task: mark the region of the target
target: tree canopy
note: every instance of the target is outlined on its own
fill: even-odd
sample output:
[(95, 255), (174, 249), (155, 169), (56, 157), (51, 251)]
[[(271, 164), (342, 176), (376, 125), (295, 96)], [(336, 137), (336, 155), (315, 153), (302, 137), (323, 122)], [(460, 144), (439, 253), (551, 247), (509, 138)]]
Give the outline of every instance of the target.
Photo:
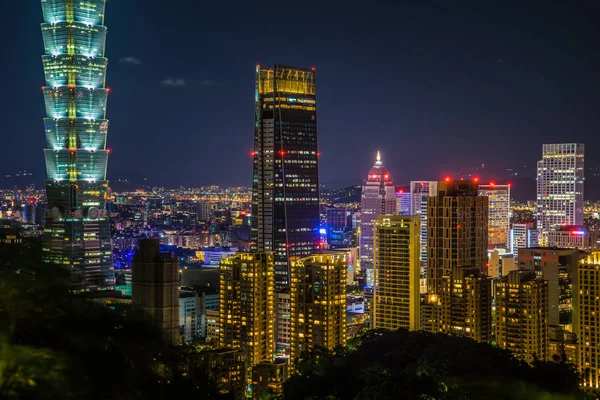
[(298, 373), (290, 378), (284, 385), (284, 399), (289, 400), (333, 400), (338, 399), (367, 400), (418, 399), (422, 400), (495, 399), (514, 400), (537, 399), (560, 400), (587, 398), (578, 388), (578, 377), (574, 367), (563, 362), (538, 362), (533, 366), (515, 359), (510, 352), (482, 343), (478, 343), (469, 339), (429, 333), (400, 330), (394, 332), (375, 330), (366, 334), (356, 350), (350, 351), (340, 348), (330, 351), (321, 349), (301, 356), (296, 365)]
[(217, 397), (212, 385), (208, 381), (192, 382), (185, 377), (185, 363), (180, 350), (163, 344), (160, 333), (133, 313), (126, 318), (88, 300), (70, 294), (68, 288), (68, 274), (63, 268), (40, 264), (40, 243), (36, 240), (27, 240), (21, 245), (5, 245), (0, 248), (0, 399), (20, 398), (51, 399), (138, 399), (171, 398), (183, 395), (200, 399)]

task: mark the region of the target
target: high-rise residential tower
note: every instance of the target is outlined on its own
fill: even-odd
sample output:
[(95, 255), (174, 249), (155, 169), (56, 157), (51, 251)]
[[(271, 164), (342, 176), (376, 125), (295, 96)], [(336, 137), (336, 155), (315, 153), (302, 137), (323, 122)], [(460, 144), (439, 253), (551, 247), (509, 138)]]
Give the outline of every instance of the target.
[(220, 260), (220, 296), (219, 319), (219, 348), (240, 349), (247, 370), (246, 377), (251, 384), (252, 369), (255, 365), (263, 361), (272, 361), (275, 348), (274, 340), (275, 336), (275, 304), (273, 255), (269, 253), (239, 253)]
[(450, 270), (444, 271), (443, 275), (439, 280), (438, 293), (428, 294), (427, 303), (423, 305), (422, 319), (422, 329), (427, 331), (465, 337), (482, 342), (489, 342), (492, 337), (492, 291), (491, 280), (478, 267), (463, 267), (453, 266)]
[(347, 341), (346, 328), (346, 255), (342, 253), (315, 255), (292, 262), (290, 295), (291, 309), (290, 351), (291, 359), (295, 360), (303, 351), (311, 351), (319, 347), (328, 349), (332, 349), (338, 346), (345, 346)]
[(367, 179), (364, 183), (362, 188), (361, 203), (360, 246), (360, 261), (361, 269), (366, 271), (367, 275), (367, 284), (371, 285), (373, 280), (372, 276), (373, 270), (373, 238), (374, 223), (381, 214), (396, 214), (396, 206), (395, 187), (393, 183), (391, 175), (382, 163), (380, 154), (378, 151), (375, 163), (370, 170)]
[(380, 215), (375, 224), (374, 236), (375, 240), (374, 257), (374, 286), (371, 325), (374, 329), (380, 328), (394, 330), (401, 328), (412, 330), (418, 330), (420, 325), (420, 303), (419, 288), (420, 266), (419, 258), (420, 238), (420, 221), (418, 216)]
[(44, 151), (47, 173), (46, 188), (49, 212), (46, 219), (44, 257), (45, 262), (61, 265), (71, 270), (74, 290), (93, 290), (114, 286), (115, 282), (106, 201), (107, 188), (106, 171), (109, 150), (105, 149), (109, 122), (105, 118), (108, 93), (105, 83), (107, 60), (104, 56), (105, 48), (106, 28), (103, 24), (106, 0), (41, 0), (44, 22), (41, 26), (45, 52), (42, 58), (46, 83), (42, 88), (46, 109), (45, 127), (46, 147)]
[(486, 273), (488, 243), (488, 196), (479, 196), (477, 183), (472, 181), (453, 181), (449, 179), (438, 182), (437, 194), (428, 197), (428, 266), (427, 285), (429, 293), (440, 294), (438, 288), (443, 276), (451, 276), (453, 267), (476, 268)]
[(548, 281), (538, 277), (534, 271), (519, 271), (515, 270), (504, 276), (496, 283), (496, 322), (495, 326), (496, 342), (499, 347), (510, 350), (515, 357), (530, 363), (537, 359), (544, 361), (549, 358), (548, 349), (548, 330), (549, 326), (548, 317), (549, 310), (548, 305)]
[(491, 280), (487, 277), (488, 223), (488, 197), (479, 195), (478, 185), (476, 181), (453, 181), (448, 178), (437, 183), (437, 193), (428, 197), (427, 225), (428, 235), (427, 287), (428, 303), (423, 306), (423, 328), (430, 331), (468, 337), (478, 341), (487, 342), (491, 340), (491, 308)]
[(600, 317), (600, 304), (597, 300), (600, 296), (600, 252), (593, 252), (581, 261), (577, 271), (576, 283), (573, 289), (574, 314), (576, 317), (573, 326), (573, 330), (578, 339), (579, 347), (578, 357), (579, 367), (584, 388), (588, 388), (596, 390), (600, 388)]
[(511, 184), (505, 184), (501, 185), (491, 182), (487, 185), (479, 184), (479, 195), (489, 197), (488, 240), (488, 246), (490, 249), (497, 248), (507, 248), (509, 243), (510, 217), (511, 210), (510, 195)]
[(575, 225), (579, 226), (583, 224), (584, 178), (584, 144), (570, 143), (561, 144), (543, 144), (542, 160), (537, 162), (537, 226), (544, 239), (549, 231), (562, 225)]
[(272, 251), (274, 255), (276, 290), (282, 290), (289, 287), (289, 263), (291, 259), (305, 257), (319, 251), (319, 203), (316, 92), (315, 70), (274, 65), (273, 67), (256, 66), (255, 117), (253, 163), (252, 220), (251, 250), (259, 252)]

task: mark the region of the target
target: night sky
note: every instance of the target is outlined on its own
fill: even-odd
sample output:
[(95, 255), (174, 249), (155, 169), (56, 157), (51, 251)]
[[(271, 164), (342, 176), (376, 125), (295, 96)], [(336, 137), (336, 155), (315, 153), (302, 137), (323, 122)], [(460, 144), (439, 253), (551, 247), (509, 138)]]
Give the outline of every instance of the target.
[[(600, 151), (600, 32), (597, 8), (578, 2), (541, 6), (542, 2), (447, 2), (405, 5), (377, 2), (311, 2), (108, 0), (105, 23), (108, 27), (107, 57), (110, 61), (107, 84), (111, 89), (107, 118), (111, 120), (109, 135), (109, 179), (126, 178), (170, 186), (249, 185), (251, 180), (254, 74), (255, 64), (281, 64), (316, 68), (321, 182), (336, 186), (362, 182), (379, 150), (397, 185), (416, 179), (436, 179), (483, 163), (490, 172), (533, 165), (540, 157), (542, 143), (581, 141), (586, 144), (586, 169), (600, 165), (595, 155)], [(2, 67), (3, 81), (0, 175), (24, 169), (45, 173), (42, 150), (45, 145), (43, 128), (44, 106), (40, 88), (44, 83), (42, 67), (41, 7), (38, 0), (2, 1), (5, 17), (0, 27), (4, 49)]]

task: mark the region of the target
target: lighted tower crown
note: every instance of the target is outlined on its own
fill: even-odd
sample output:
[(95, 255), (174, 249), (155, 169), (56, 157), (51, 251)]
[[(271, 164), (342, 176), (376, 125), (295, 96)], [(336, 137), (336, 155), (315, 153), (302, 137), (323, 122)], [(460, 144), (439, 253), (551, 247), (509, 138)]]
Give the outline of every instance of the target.
[(75, 288), (88, 290), (114, 286), (114, 276), (108, 219), (105, 207), (107, 186), (106, 173), (108, 153), (106, 146), (108, 122), (105, 118), (108, 90), (105, 86), (107, 60), (104, 56), (105, 49), (106, 29), (103, 25), (106, 0), (41, 0), (44, 22), (41, 26), (45, 52), (42, 58), (46, 83), (42, 88), (47, 116), (44, 120), (47, 147), (44, 151), (47, 171), (46, 185), (49, 213), (46, 226), (44, 256), (46, 262), (62, 265), (71, 269), (75, 283)]
[(391, 175), (382, 162), (379, 150), (376, 156), (376, 160), (374, 164), (371, 168), (362, 188), (361, 199), (361, 219), (360, 242), (360, 261), (361, 269), (366, 270), (368, 285), (372, 284), (373, 272), (373, 245), (374, 241), (373, 230), (373, 225), (381, 214), (396, 214), (396, 204), (395, 187)]

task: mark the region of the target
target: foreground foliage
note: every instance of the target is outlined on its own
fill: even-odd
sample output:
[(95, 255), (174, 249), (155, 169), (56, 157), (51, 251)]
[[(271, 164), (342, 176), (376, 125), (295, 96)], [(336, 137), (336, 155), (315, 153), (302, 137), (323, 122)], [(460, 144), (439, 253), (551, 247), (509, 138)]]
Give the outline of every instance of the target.
[(189, 396), (199, 399), (216, 397), (208, 382), (192, 382), (186, 379), (179, 367), (184, 364), (179, 350), (163, 345), (159, 332), (134, 315), (125, 318), (89, 301), (69, 294), (67, 274), (60, 268), (40, 264), (40, 242), (33, 240), (18, 246), (4, 246), (0, 248), (0, 399), (22, 398), (27, 399), (147, 399)]
[(297, 367), (298, 373), (284, 384), (285, 400), (326, 399), (380, 400), (413, 399), (427, 400), (508, 399), (544, 399), (551, 400), (586, 399), (585, 395), (578, 390), (578, 377), (574, 367), (562, 362), (538, 362), (534, 367), (518, 361), (508, 352), (486, 344), (478, 343), (468, 339), (401, 330), (395, 332), (371, 331), (365, 337), (355, 351), (349, 351), (341, 348), (333, 351), (320, 350), (313, 353), (305, 354), (298, 360)]

